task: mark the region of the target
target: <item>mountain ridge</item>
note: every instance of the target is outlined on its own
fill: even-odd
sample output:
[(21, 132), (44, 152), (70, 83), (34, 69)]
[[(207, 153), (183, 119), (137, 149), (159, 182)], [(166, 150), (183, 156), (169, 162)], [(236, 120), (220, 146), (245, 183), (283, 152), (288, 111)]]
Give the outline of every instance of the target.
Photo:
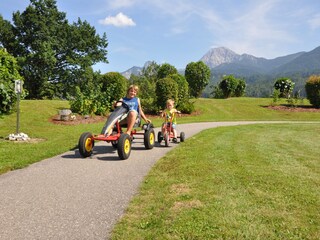
[[(202, 61), (214, 71), (226, 74), (233, 74), (245, 76), (253, 74), (272, 74), (281, 71), (281, 66), (288, 64), (306, 53), (307, 52), (300, 52), (283, 56), (277, 57), (273, 59), (268, 59), (261, 57), (257, 57), (245, 53), (240, 55), (236, 53), (229, 49), (223, 47), (221, 48), (216, 48), (208, 51), (199, 61)], [(234, 56), (231, 62), (229, 58), (224, 57), (231, 54)], [(213, 64), (217, 62), (221, 62), (223, 64), (215, 65)], [(215, 54), (213, 59), (212, 56), (212, 52), (216, 53)], [(218, 54), (221, 53), (220, 49), (223, 49), (223, 54)], [(279, 71), (275, 71), (276, 68)]]
[[(256, 57), (247, 53), (239, 54), (225, 47), (212, 48), (203, 55), (198, 61), (204, 62), (214, 73), (227, 75), (232, 74), (244, 77), (259, 74), (275, 75), (301, 73), (301, 74), (310, 73), (320, 73), (320, 46), (308, 52), (303, 51), (283, 56), (280, 56), (272, 59), (268, 59), (261, 57)], [(140, 75), (143, 68), (135, 66), (121, 73), (123, 75), (127, 78), (129, 78), (131, 74)], [(145, 65), (147, 65), (148, 61)]]

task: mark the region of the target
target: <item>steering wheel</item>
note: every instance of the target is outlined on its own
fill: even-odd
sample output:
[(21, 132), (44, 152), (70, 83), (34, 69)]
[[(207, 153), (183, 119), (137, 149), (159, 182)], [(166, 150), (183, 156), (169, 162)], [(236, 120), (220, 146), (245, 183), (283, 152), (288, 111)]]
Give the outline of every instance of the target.
[[(124, 101), (120, 100), (116, 102), (115, 105), (116, 108), (121, 106), (125, 108), (129, 111), (129, 107)], [(120, 103), (122, 104), (117, 104)]]

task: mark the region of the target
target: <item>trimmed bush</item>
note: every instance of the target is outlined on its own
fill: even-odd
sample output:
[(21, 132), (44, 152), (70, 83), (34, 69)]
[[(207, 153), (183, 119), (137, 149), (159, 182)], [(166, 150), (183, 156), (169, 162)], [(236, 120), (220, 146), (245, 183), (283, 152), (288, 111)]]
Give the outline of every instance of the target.
[(320, 76), (319, 76), (314, 75), (310, 76), (305, 85), (306, 95), (307, 93), (307, 98), (314, 107), (319, 108), (320, 106)]
[(101, 80), (102, 85), (101, 92), (107, 92), (111, 94), (110, 96), (110, 100), (111, 102), (116, 101), (125, 96), (126, 96), (128, 85), (128, 80), (118, 72), (110, 72), (103, 75), (102, 76), (100, 82)]
[(179, 101), (178, 96), (178, 84), (172, 79), (168, 77), (166, 78), (165, 78), (158, 80), (156, 84), (157, 102), (157, 106), (160, 110), (161, 109), (165, 108), (166, 104), (166, 102), (168, 99), (172, 99), (176, 101), (174, 102), (178, 102)]
[(183, 113), (190, 114), (195, 111), (195, 108), (193, 102), (192, 102), (189, 100), (181, 102), (177, 105), (177, 109)]
[(76, 88), (76, 93), (74, 99), (70, 100), (70, 104), (72, 112), (81, 114), (82, 115), (105, 115), (109, 110), (111, 106), (110, 101), (110, 94), (107, 92), (101, 92), (100, 87), (98, 84), (97, 88), (93, 89), (89, 89), (89, 88), (82, 92), (78, 86)]
[(224, 98), (228, 98), (233, 96), (238, 85), (238, 79), (236, 79), (233, 75), (229, 75), (224, 77), (223, 78), (220, 82), (218, 86), (222, 90)]
[(241, 97), (245, 94), (246, 84), (245, 80), (241, 79), (238, 79), (238, 83), (236, 88), (234, 92), (235, 97)]

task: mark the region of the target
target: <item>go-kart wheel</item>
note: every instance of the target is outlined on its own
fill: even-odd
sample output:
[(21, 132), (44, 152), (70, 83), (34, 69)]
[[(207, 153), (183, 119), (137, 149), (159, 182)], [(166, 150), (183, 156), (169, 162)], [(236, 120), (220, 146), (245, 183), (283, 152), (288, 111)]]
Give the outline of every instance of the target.
[(94, 143), (93, 135), (89, 132), (85, 132), (80, 136), (78, 146), (80, 155), (85, 158), (91, 156), (93, 151)]
[(164, 134), (164, 136), (165, 146), (168, 147), (169, 145), (170, 138), (170, 134), (168, 132)]
[(146, 149), (152, 149), (154, 147), (155, 143), (155, 135), (154, 130), (155, 129), (151, 128), (150, 129), (145, 131), (144, 136), (144, 144)]
[(161, 131), (159, 131), (158, 134), (158, 143), (161, 143), (163, 139), (163, 136)]
[(121, 160), (125, 160), (126, 159), (130, 156), (131, 150), (131, 143), (130, 136), (128, 134), (124, 133), (122, 134), (121, 134), (119, 139), (118, 142), (117, 151), (118, 149), (118, 155)]
[(180, 142), (184, 142), (185, 140), (185, 134), (186, 133), (182, 132), (180, 134)]

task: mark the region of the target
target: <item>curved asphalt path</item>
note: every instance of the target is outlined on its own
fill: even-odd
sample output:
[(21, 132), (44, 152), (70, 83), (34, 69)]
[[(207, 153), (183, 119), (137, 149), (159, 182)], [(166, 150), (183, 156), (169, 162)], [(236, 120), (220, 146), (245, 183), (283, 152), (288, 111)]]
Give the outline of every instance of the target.
[[(139, 185), (155, 162), (179, 144), (172, 144), (168, 147), (164, 147), (157, 144), (152, 150), (145, 150), (142, 136), (137, 136), (132, 145), (132, 150), (129, 159), (121, 161), (118, 157), (117, 151), (112, 148), (111, 144), (99, 141), (94, 148), (94, 155), (90, 158), (82, 159), (77, 151), (70, 151), (46, 160), (33, 164), (26, 168), (9, 172), (0, 176), (0, 240), (19, 239), (24, 240), (33, 239), (108, 239), (113, 226), (120, 218), (133, 195), (137, 193)], [(178, 124), (178, 131), (184, 131), (187, 138), (205, 129), (222, 126), (228, 126), (259, 123), (281, 123), (279, 122), (215, 122), (188, 124)], [(155, 136), (160, 128), (155, 128)]]

